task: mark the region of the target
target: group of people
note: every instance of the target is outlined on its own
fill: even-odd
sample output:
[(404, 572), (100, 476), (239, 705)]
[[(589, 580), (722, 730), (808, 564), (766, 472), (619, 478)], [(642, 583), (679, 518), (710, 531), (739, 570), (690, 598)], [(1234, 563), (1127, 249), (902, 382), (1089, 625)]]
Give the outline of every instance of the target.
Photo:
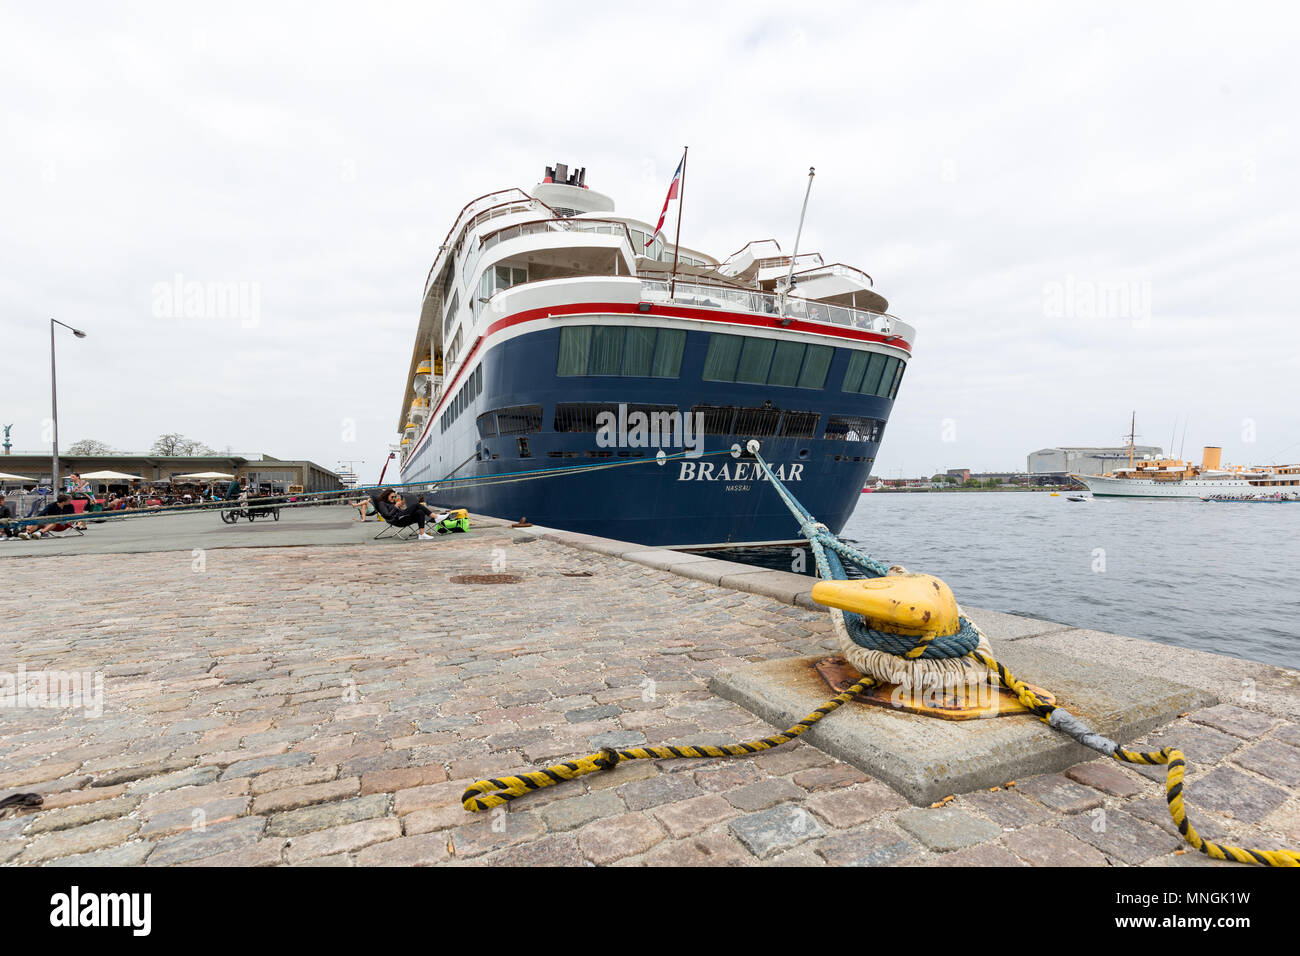
[[(89, 530), (86, 522), (78, 517), (73, 497), (86, 501), (85, 510), (90, 511), (117, 511), (149, 508), (185, 506), (207, 501), (235, 500), (247, 493), (242, 479), (234, 479), (225, 486), (203, 485), (163, 488), (134, 482), (121, 493), (109, 492), (100, 497), (90, 483), (75, 473), (66, 479), (66, 490), (53, 494), (47, 489), (37, 489), (37, 494), (24, 514), (19, 513), (22, 505), (20, 500), (10, 501), (5, 494), (0, 493), (0, 540), (18, 539), (33, 540)], [(69, 522), (38, 519), (73, 518)]]

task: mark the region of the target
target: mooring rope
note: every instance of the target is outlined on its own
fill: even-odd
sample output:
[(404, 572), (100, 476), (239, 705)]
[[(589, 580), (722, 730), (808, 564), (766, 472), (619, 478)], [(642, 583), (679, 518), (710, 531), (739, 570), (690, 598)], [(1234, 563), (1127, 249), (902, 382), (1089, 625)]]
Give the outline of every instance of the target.
[[(1300, 866), (1300, 851), (1244, 848), (1203, 839), (1187, 817), (1183, 796), (1186, 761), (1182, 752), (1170, 746), (1155, 752), (1127, 751), (1062, 707), (1044, 701), (991, 655), (976, 646), (982, 633), (963, 615), (958, 633), (944, 638), (910, 637), (882, 632), (861, 624), (850, 633), (856, 643), (905, 658), (969, 656), (983, 664), (1036, 717), (1087, 747), (1128, 764), (1167, 765), (1166, 800), (1174, 824), (1188, 845), (1214, 859), (1281, 867)], [(465, 810), (476, 813), (502, 805), (527, 793), (595, 772), (610, 770), (624, 760), (735, 757), (767, 750), (793, 740), (862, 691), (877, 684), (876, 678), (866, 676), (783, 732), (749, 742), (724, 745), (684, 745), (617, 749), (608, 747), (584, 757), (521, 774), (475, 781), (461, 796)], [(796, 517), (814, 552), (819, 578), (841, 580), (848, 578), (841, 559), (850, 561), (872, 578), (888, 574), (891, 568), (842, 542), (804, 508), (780, 481), (752, 443), (749, 450), (785, 504)], [(961, 654), (953, 653), (969, 641), (971, 646)]]
[(367, 486), (326, 491), (278, 494), (244, 499), (200, 500), (187, 504), (88, 512), (69, 515), (41, 516), (7, 519), (12, 527), (34, 525), (113, 521), (173, 514), (233, 511), (260, 511), (317, 506), (364, 500), (374, 492), (388, 488), (417, 490), (421, 493), (437, 493), (451, 486), (470, 485), (477, 487), (554, 478), (631, 466), (733, 454), (732, 449), (721, 449), (709, 452), (680, 452), (658, 457), (647, 457), (592, 464), (573, 465), (458, 478)]

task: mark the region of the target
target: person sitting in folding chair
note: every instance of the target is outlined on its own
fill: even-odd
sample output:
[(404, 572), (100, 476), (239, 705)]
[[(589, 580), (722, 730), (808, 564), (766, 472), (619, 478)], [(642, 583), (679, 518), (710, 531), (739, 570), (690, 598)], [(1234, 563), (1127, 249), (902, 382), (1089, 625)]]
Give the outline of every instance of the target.
[[(432, 513), (422, 502), (417, 501), (409, 505), (391, 488), (385, 488), (375, 497), (375, 506), (378, 513), (390, 527), (397, 529), (407, 528), (413, 524), (418, 525), (418, 539), (423, 540), (432, 540), (433, 536), (426, 533), (425, 526)], [(387, 536), (382, 530), (376, 537)]]
[[(33, 522), (20, 533), (19, 537), (32, 539), (39, 538), (66, 531), (73, 531), (80, 536), (86, 528), (85, 522), (77, 521), (76, 522), (38, 523)], [(75, 515), (75, 509), (67, 493), (59, 493), (54, 502), (49, 504), (41, 513), (39, 517), (51, 517)]]

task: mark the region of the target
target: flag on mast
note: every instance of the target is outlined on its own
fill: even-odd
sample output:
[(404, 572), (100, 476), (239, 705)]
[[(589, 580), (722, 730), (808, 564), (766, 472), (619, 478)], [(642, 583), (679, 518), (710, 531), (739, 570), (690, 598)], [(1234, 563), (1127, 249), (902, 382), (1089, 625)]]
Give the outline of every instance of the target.
[(648, 248), (660, 234), (664, 223), (670, 202), (679, 195), (679, 191), (685, 160), (685, 152), (670, 184), (664, 204), (654, 232), (644, 246)]

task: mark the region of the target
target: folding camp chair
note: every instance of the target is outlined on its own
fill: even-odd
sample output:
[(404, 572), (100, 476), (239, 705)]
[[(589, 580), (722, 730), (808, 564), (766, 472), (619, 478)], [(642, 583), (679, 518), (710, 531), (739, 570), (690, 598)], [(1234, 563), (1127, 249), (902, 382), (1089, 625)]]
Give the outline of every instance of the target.
[(383, 526), (375, 536), (373, 540), (378, 540), (382, 538), (410, 539), (418, 534), (419, 530), (418, 524), (414, 523), (403, 525), (394, 525), (385, 521), (380, 521)]

